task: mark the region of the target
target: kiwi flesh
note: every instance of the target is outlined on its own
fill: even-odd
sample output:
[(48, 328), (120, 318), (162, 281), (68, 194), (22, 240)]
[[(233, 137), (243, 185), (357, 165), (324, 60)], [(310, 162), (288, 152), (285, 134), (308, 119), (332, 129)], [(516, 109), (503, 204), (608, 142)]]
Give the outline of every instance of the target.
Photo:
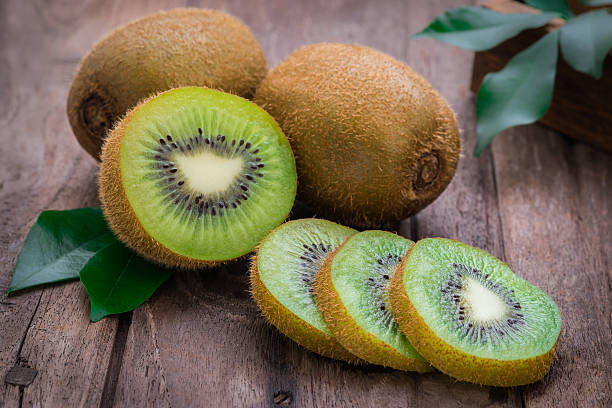
[(100, 41), (93, 48), (80, 62), (68, 96), (67, 111), (71, 126), (78, 141), (87, 152), (98, 160), (103, 139), (116, 121), (141, 100), (162, 91), (181, 86), (204, 86), (230, 92), (249, 99), (267, 72), (267, 64), (261, 48), (248, 27), (233, 17), (219, 11), (203, 9), (178, 8), (149, 15), (131, 22), (113, 31)]
[(400, 327), (417, 350), (437, 369), (457, 379), (484, 385), (499, 386), (518, 386), (538, 381), (548, 372), (552, 362), (561, 328), (561, 317), (555, 302), (540, 289), (514, 274), (506, 264), (484, 251), (450, 239), (432, 238), (422, 240), (413, 246), (398, 268), (392, 280), (390, 294), (391, 305)]
[(390, 280), (396, 266), (414, 242), (391, 233), (382, 231), (365, 231), (351, 237), (328, 258), (316, 276), (314, 287), (317, 303), (327, 325), (336, 339), (349, 351), (360, 358), (369, 362), (401, 370), (426, 372), (434, 370), (408, 341), (396, 323), (389, 304), (388, 296)]
[(315, 210), (318, 215), (358, 228), (392, 227), (399, 221), (417, 212), (435, 199), (447, 187), (455, 172), (460, 154), (460, 140), (456, 119), (449, 105), (428, 82), (408, 66), (386, 54), (364, 46), (332, 43), (322, 43), (307, 46), (293, 53), (269, 73), (257, 90), (254, 100), (275, 118), (291, 142), (296, 158), (300, 182), (298, 197)]
[(252, 262), (251, 276), (252, 295), (266, 318), (284, 334), (305, 348), (324, 356), (355, 363), (360, 361), (345, 349), (335, 340), (322, 317), (315, 303), (313, 291), (313, 279), (320, 267), (336, 248), (357, 231), (325, 220), (315, 219), (300, 219), (285, 223), (273, 231), (262, 241)]
[(99, 191), (104, 214), (111, 228), (124, 243), (146, 258), (169, 267), (192, 269), (233, 259), (251, 252), (259, 241), (286, 218), (294, 201), (297, 181), (294, 158), (289, 143), (272, 117), (252, 102), (237, 96), (206, 88), (186, 87), (164, 92), (143, 102), (130, 111), (108, 136), (103, 147), (99, 178)]

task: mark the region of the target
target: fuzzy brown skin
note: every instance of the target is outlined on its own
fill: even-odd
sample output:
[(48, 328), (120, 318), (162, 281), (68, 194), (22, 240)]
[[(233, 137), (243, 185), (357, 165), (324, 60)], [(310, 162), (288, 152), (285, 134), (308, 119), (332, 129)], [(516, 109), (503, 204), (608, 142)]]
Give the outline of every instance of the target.
[(300, 183), (299, 196), (322, 216), (359, 228), (387, 227), (417, 212), (435, 199), (447, 187), (455, 172), (460, 154), (460, 138), (454, 114), (446, 102), (428, 82), (406, 65), (385, 54), (364, 46), (327, 43), (322, 43), (305, 47), (295, 52), (269, 73), (258, 89), (254, 100), (275, 118), (290, 141), (295, 155)]
[(281, 332), (294, 341), (307, 349), (323, 356), (335, 359), (339, 359), (354, 364), (360, 364), (364, 362), (351, 354), (344, 348), (332, 337), (322, 332), (296, 315), (284, 306), (273, 296), (260, 279), (257, 264), (257, 252), (253, 258), (250, 271), (251, 289), (252, 295), (265, 317), (270, 322)]
[(515, 360), (499, 360), (472, 356), (454, 348), (438, 336), (426, 323), (417, 311), (405, 291), (403, 282), (405, 265), (410, 255), (412, 248), (397, 267), (391, 282), (390, 293), (390, 302), (396, 319), (401, 329), (414, 347), (425, 358), (437, 369), (457, 379), (483, 385), (509, 387), (530, 384), (543, 378), (549, 370), (555, 355), (556, 344), (549, 352), (532, 358)]
[(125, 193), (121, 171), (121, 141), (127, 126), (136, 111), (144, 104), (158, 95), (145, 100), (129, 111), (125, 117), (118, 123), (105, 140), (102, 150), (99, 177), (99, 195), (104, 215), (111, 229), (122, 242), (145, 258), (159, 264), (170, 268), (187, 269), (198, 269), (223, 263), (224, 262), (200, 260), (188, 257), (175, 253), (152, 238), (144, 229), (133, 210)]
[(99, 42), (93, 48), (81, 61), (71, 87), (67, 104), (67, 110), (71, 126), (79, 142), (88, 153), (98, 160), (103, 139), (116, 121), (141, 100), (159, 92), (181, 86), (206, 86), (250, 98), (267, 72), (267, 64), (263, 52), (248, 27), (233, 17), (219, 11), (202, 9), (174, 9), (153, 14), (134, 21), (113, 31)]
[(355, 355), (371, 363), (406, 371), (416, 371), (421, 373), (433, 371), (432, 367), (426, 362), (406, 357), (387, 344), (381, 341), (358, 325), (348, 312), (333, 284), (331, 267), (334, 256), (344, 245), (344, 244), (328, 257), (315, 277), (314, 287), (317, 305), (322, 314), (327, 325), (341, 345)]

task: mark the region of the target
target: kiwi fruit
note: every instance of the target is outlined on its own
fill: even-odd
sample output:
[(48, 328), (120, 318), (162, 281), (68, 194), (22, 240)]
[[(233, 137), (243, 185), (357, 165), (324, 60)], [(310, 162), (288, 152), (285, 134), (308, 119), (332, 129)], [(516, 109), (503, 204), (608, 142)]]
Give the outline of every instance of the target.
[(435, 368), (457, 379), (490, 386), (517, 386), (539, 381), (550, 369), (561, 328), (561, 317), (555, 302), (540, 289), (514, 274), (506, 264), (484, 251), (450, 239), (432, 238), (421, 240), (413, 246), (396, 271), (392, 279), (390, 294), (391, 305), (400, 327), (414, 346)]
[(162, 91), (181, 86), (202, 86), (220, 89), (249, 99), (267, 72), (267, 64), (262, 49), (248, 28), (234, 17), (215, 10), (181, 8), (155, 13), (131, 22), (113, 31), (100, 41), (93, 48), (80, 62), (69, 93), (67, 104), (68, 117), (75, 136), (86, 151), (98, 160), (103, 139), (116, 121), (141, 100)]
[(295, 198), (297, 180), (295, 162), (289, 143), (272, 117), (252, 102), (237, 96), (206, 88), (186, 87), (167, 91), (146, 100), (127, 113), (107, 137), (103, 146), (99, 178), (99, 192), (105, 218), (119, 239), (144, 257), (165, 266), (177, 268), (192, 269), (233, 259), (251, 252), (259, 241), (287, 217)]
[(393, 227), (399, 221), (417, 212), (435, 199), (447, 187), (455, 172), (460, 154), (460, 139), (455, 116), (448, 104), (430, 84), (408, 66), (386, 54), (364, 46), (332, 43), (320, 43), (301, 48), (292, 54), (270, 72), (257, 90), (254, 100), (274, 117), (290, 140), (296, 159), (300, 182), (298, 197), (311, 207), (317, 215), (359, 228)]
[(315, 219), (300, 219), (287, 222), (274, 230), (261, 242), (253, 259), (250, 276), (253, 296), (265, 317), (284, 334), (305, 348), (324, 356), (355, 363), (360, 361), (347, 351), (335, 340), (316, 306), (313, 290), (314, 277), (321, 266), (337, 247), (357, 231), (325, 220)]
[(316, 276), (314, 285), (317, 304), (329, 329), (340, 344), (352, 353), (365, 361), (397, 369), (423, 372), (432, 371), (432, 367), (418, 353), (406, 338), (396, 323), (389, 304), (389, 292), (390, 280), (397, 266), (413, 242), (391, 233), (382, 231), (365, 231), (352, 236), (327, 259)]

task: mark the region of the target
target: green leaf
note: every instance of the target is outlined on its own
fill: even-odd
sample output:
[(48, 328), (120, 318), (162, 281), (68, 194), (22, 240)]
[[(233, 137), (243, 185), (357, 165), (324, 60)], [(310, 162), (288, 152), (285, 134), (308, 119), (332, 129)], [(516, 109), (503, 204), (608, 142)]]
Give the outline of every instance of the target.
[(109, 230), (100, 208), (84, 208), (75, 210), (57, 211), (45, 211), (41, 213), (29, 232), (18, 258), (14, 274), (7, 294), (26, 288), (38, 285), (69, 280), (78, 278), (79, 271), (98, 250), (116, 241), (113, 234)]
[(598, 10), (586, 13), (570, 19), (561, 29), (560, 45), (565, 60), (576, 70), (590, 75), (597, 79), (601, 78), (604, 61), (612, 47), (612, 15), (606, 10)]
[(513, 126), (532, 123), (538, 120), (548, 109), (552, 98), (558, 54), (558, 45), (559, 31), (557, 30), (546, 35), (526, 49), (512, 58), (501, 71), (487, 74), (481, 86), (477, 97), (476, 106), (478, 123), (477, 130), (477, 142), (474, 155), (478, 157), (483, 150), (499, 132)]
[(612, 0), (578, 0), (585, 5), (590, 6), (598, 6), (611, 5), (612, 7)]
[(552, 19), (561, 16), (557, 13), (526, 14), (518, 13), (499, 13), (485, 8), (472, 6), (465, 6), (449, 10), (439, 16), (422, 31), (414, 35), (414, 38), (430, 37), (459, 47), (475, 51), (480, 51), (489, 49), (514, 36), (526, 29), (541, 27)]
[(98, 252), (85, 266), (80, 273), (80, 278), (88, 293), (91, 304), (90, 319), (95, 322), (108, 315), (126, 312), (134, 309), (148, 299), (160, 285), (170, 277), (172, 272), (147, 262), (117, 241)]
[(549, 11), (556, 12), (560, 13), (563, 18), (567, 19), (574, 15), (570, 8), (567, 0), (524, 0), (527, 4), (542, 11)]

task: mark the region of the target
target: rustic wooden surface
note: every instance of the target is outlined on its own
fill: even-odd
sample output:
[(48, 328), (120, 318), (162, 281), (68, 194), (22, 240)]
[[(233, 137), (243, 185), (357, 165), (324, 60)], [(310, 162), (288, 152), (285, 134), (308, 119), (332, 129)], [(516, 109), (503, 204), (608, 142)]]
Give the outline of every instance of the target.
[[(411, 35), (445, 9), (470, 2), (466, 0), (430, 1), (351, 1), (347, 0), (287, 1), (89, 1), (1, 0), (0, 13), (0, 291), (0, 379), (15, 365), (38, 369), (38, 374), (29, 387), (0, 383), (0, 407), (129, 406), (352, 407), (483, 406), (506, 407), (611, 406), (612, 327), (611, 323), (612, 157), (537, 125), (505, 131), (479, 159), (471, 157), (475, 136), (474, 95), (469, 91), (473, 54), (430, 40), (410, 40)], [(89, 323), (87, 294), (78, 282), (25, 291), (10, 297), (5, 296), (26, 233), (40, 211), (96, 205), (96, 162), (80, 149), (71, 132), (65, 113), (65, 100), (76, 64), (96, 40), (119, 24), (160, 9), (186, 5), (220, 8), (238, 16), (253, 29), (272, 67), (300, 45), (323, 41), (357, 42), (377, 48), (407, 62), (434, 84), (456, 110), (462, 129), (465, 152), (453, 183), (434, 204), (401, 225), (401, 231), (413, 239), (429, 236), (452, 237), (483, 248), (506, 260), (517, 273), (544, 288), (558, 303), (564, 319), (557, 359), (549, 376), (535, 385), (511, 389), (482, 387), (454, 381), (440, 374), (417, 375), (376, 367), (356, 367), (317, 356), (298, 347), (266, 323), (249, 297), (245, 261), (208, 272), (175, 275), (143, 306), (130, 313)]]

